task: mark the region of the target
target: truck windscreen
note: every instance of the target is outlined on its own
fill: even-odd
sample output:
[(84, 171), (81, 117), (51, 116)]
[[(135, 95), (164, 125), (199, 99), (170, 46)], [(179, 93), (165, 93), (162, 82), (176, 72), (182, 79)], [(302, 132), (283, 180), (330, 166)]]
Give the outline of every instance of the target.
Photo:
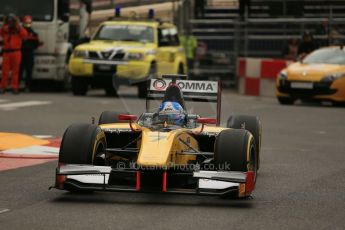
[(30, 15), (32, 16), (34, 21), (52, 21), (54, 18), (54, 0), (34, 0), (30, 1), (16, 0), (1, 0), (0, 15), (0, 20), (3, 20), (4, 16), (8, 14), (13, 13), (18, 16), (21, 17), (26, 15)]

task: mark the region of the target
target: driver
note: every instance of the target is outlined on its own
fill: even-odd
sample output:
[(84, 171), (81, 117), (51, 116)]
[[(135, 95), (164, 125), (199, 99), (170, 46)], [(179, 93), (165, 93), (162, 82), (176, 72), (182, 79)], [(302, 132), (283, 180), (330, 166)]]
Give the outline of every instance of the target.
[(168, 101), (163, 103), (159, 106), (158, 117), (159, 121), (164, 122), (169, 125), (181, 126), (185, 125), (186, 116), (185, 112), (183, 108), (179, 103), (175, 102)]

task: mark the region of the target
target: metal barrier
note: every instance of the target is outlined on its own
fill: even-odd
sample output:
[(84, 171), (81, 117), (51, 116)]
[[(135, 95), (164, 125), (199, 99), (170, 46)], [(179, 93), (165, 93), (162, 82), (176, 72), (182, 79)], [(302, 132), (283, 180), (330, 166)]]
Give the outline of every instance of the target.
[[(242, 18), (238, 13), (236, 17), (221, 19), (212, 19), (208, 18), (200, 19), (191, 19), (190, 22), (193, 26), (193, 33), (199, 41), (207, 44), (209, 52), (209, 56), (204, 60), (200, 60), (199, 65), (195, 68), (193, 72), (206, 77), (213, 76), (219, 77), (232, 84), (236, 84), (236, 61), (238, 57), (252, 57), (283, 58), (283, 49), (287, 44), (288, 40), (292, 38), (301, 39), (304, 32), (308, 30), (312, 33), (317, 44), (319, 47), (335, 44), (342, 44), (345, 40), (345, 19), (344, 14), (339, 15), (339, 9), (345, 9), (345, 4), (338, 1), (335, 6), (325, 4), (320, 1), (320, 8), (316, 5), (304, 5), (308, 16), (297, 18), (292, 17), (286, 18), (273, 18), (268, 15), (254, 15), (258, 18), (248, 17), (248, 12)], [(221, 66), (215, 64), (216, 60), (215, 55), (227, 59), (227, 63), (223, 62)], [(294, 0), (277, 1), (285, 4)], [(266, 5), (263, 12), (270, 12)], [(253, 0), (251, 2), (263, 2), (265, 1)], [(258, 4), (251, 6), (258, 9)], [(284, 12), (288, 11), (285, 7)], [(259, 12), (258, 10), (253, 12)]]

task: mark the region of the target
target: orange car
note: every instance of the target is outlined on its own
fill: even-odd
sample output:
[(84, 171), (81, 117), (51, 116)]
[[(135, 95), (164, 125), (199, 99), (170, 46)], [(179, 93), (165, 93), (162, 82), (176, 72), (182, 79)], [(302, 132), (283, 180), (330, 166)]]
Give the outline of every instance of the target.
[(302, 61), (292, 64), (280, 72), (277, 78), (276, 85), (277, 93), (276, 93), (278, 101), (282, 104), (293, 104), (297, 99), (308, 100), (333, 101), (335, 103), (345, 103), (345, 52), (344, 47), (334, 46), (332, 47), (322, 48), (315, 51), (305, 57)]

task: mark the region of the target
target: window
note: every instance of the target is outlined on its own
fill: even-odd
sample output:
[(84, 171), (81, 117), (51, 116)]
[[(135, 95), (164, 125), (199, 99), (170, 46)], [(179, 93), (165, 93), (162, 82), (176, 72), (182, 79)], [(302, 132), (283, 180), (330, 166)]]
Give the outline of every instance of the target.
[(153, 43), (154, 39), (153, 28), (147, 26), (133, 25), (106, 25), (101, 27), (94, 38), (94, 40), (102, 40), (121, 41), (138, 42), (149, 43)]
[(310, 64), (332, 64), (345, 65), (345, 52), (343, 49), (337, 48), (334, 48), (330, 49), (320, 49), (313, 52), (309, 55), (303, 60), (303, 63)]
[(179, 46), (180, 44), (178, 36), (178, 33), (176, 28), (163, 28), (159, 29), (159, 46)]
[(20, 17), (22, 17), (26, 15), (30, 15), (32, 16), (34, 21), (52, 21), (54, 18), (54, 0), (35, 0), (35, 2), (33, 5), (32, 1), (24, 0), (26, 1), (20, 0), (1, 0), (0, 15), (0, 20), (3, 20), (3, 17), (11, 13), (15, 14)]

